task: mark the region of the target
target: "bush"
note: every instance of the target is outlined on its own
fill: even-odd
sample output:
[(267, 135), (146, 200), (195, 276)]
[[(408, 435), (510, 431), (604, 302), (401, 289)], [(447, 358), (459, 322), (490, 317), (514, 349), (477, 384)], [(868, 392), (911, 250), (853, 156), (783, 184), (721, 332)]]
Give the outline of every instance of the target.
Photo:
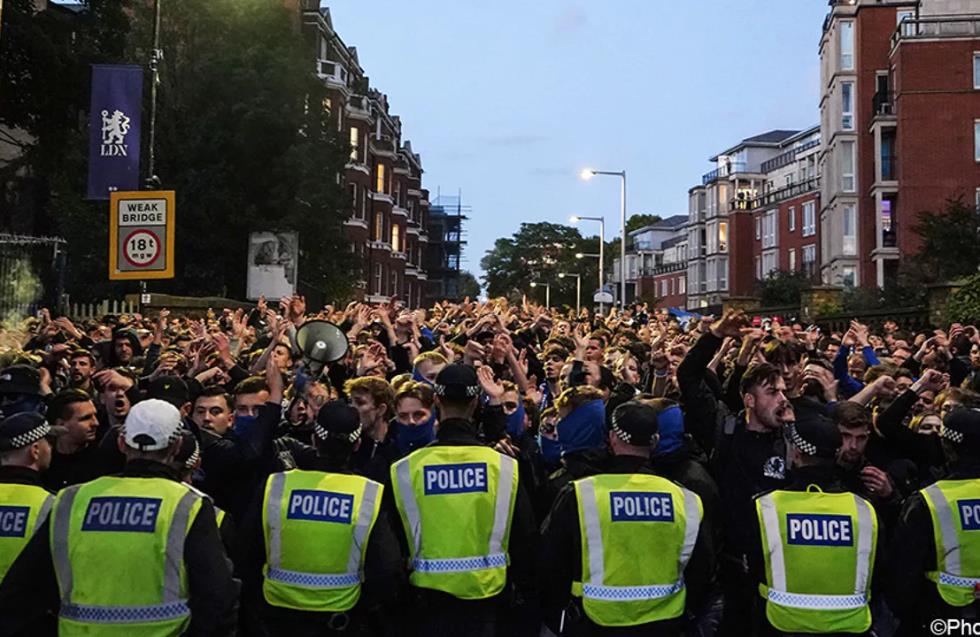
[(950, 295), (947, 311), (950, 322), (975, 323), (980, 317), (980, 273), (970, 277), (959, 290)]

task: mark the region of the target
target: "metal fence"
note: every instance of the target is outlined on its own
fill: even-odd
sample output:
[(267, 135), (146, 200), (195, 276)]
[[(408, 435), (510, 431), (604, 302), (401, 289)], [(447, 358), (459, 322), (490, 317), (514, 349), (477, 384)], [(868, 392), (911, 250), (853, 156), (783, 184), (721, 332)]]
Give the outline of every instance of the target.
[(97, 320), (108, 315), (131, 314), (139, 312), (140, 308), (136, 302), (132, 302), (125, 300), (104, 300), (99, 302), (87, 303), (65, 303), (65, 314), (74, 321), (93, 319)]
[(35, 237), (0, 233), (0, 316), (7, 318), (25, 317), (44, 307), (56, 309), (60, 307), (64, 283), (64, 275), (67, 255), (65, 240), (59, 238)]

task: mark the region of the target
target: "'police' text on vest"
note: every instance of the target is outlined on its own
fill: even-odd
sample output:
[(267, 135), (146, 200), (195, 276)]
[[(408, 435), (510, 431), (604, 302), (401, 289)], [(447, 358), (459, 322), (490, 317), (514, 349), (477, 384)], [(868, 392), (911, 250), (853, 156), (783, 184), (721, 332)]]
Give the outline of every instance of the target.
[(488, 492), (487, 473), (487, 463), (462, 463), (460, 464), (451, 464), (427, 466), (424, 469), (424, 489), (425, 495)]
[(333, 492), (313, 490), (295, 490), (290, 493), (287, 518), (292, 519), (350, 524), (352, 517), (354, 495)]
[(0, 537), (24, 537), (26, 533), (27, 521), (29, 516), (30, 508), (25, 506), (0, 506)]
[(980, 530), (980, 499), (969, 499), (965, 500), (958, 500), (957, 503), (960, 515), (961, 528), (965, 531)]
[(818, 514), (787, 514), (787, 540), (789, 544), (798, 545), (823, 546), (853, 546), (852, 522), (850, 516), (840, 515)]
[(657, 492), (610, 492), (610, 509), (612, 522), (626, 521), (669, 522), (674, 522), (674, 513), (672, 497), (669, 493)]
[(154, 533), (162, 499), (154, 498), (108, 496), (92, 498), (88, 504), (81, 531), (145, 532)]

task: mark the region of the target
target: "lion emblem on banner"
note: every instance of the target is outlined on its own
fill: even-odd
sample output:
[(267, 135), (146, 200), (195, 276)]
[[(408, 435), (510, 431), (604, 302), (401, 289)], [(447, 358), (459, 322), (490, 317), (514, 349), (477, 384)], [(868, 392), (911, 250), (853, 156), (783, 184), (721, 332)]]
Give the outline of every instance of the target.
[(103, 144), (108, 145), (120, 145), (124, 143), (124, 139), (130, 129), (130, 118), (126, 116), (123, 112), (117, 109), (110, 116), (109, 111), (105, 110), (101, 111), (102, 119), (102, 128)]

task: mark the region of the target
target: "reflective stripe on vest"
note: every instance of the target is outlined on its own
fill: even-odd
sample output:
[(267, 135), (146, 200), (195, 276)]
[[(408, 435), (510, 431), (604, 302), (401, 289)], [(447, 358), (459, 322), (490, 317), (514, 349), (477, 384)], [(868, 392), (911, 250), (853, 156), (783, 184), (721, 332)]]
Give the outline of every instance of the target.
[(949, 480), (938, 482), (921, 491), (932, 517), (937, 563), (936, 570), (928, 573), (927, 577), (936, 583), (941, 597), (949, 604), (960, 607), (973, 603), (975, 587), (980, 583), (980, 579), (972, 575), (979, 575), (977, 554), (980, 550), (980, 532), (974, 541), (972, 531), (980, 531), (980, 519), (973, 519), (973, 513), (980, 509), (980, 480)]
[(75, 499), (84, 484), (67, 487), (59, 495), (59, 500), (52, 523), (52, 557), (61, 593), (60, 617), (80, 622), (98, 624), (132, 624), (189, 617), (190, 612), (181, 586), (181, 568), (183, 563), (185, 538), (191, 511), (201, 496), (189, 490), (178, 502), (167, 533), (163, 572), (162, 600), (160, 604), (132, 606), (81, 605), (73, 602), (73, 574), (70, 556), (70, 527)]
[[(589, 567), (588, 581), (581, 584), (581, 596), (588, 598), (609, 601), (635, 601), (659, 599), (675, 594), (684, 588), (683, 576), (683, 566), (689, 562), (695, 546), (701, 519), (698, 513), (700, 508), (698, 496), (689, 490), (684, 489), (685, 525), (683, 542), (678, 560), (682, 566), (680, 570), (681, 578), (674, 582), (654, 585), (632, 586), (605, 586), (605, 553), (603, 543), (600, 516), (597, 509), (594, 479), (586, 479), (579, 482), (581, 493), (580, 504), (584, 521)], [(579, 587), (575, 586), (575, 593), (579, 593)]]
[(870, 580), (877, 540), (877, 519), (871, 506), (866, 500), (852, 493), (824, 493), (814, 485), (803, 491), (778, 490), (757, 498), (755, 502), (765, 560), (766, 582), (759, 585), (760, 595), (766, 599), (766, 618), (771, 626), (784, 633), (863, 633), (871, 627)]
[[(408, 545), (411, 570), (410, 581), (413, 586), (443, 591), (462, 599), (483, 599), (498, 594), (506, 582), (506, 569), (509, 562), (507, 545), (518, 486), (518, 466), (514, 459), (486, 447), (474, 446), (435, 446), (419, 449), (391, 466), (391, 475), (395, 498)], [(454, 515), (458, 517), (459, 533), (453, 533), (456, 523)]]
[(269, 567), (266, 577), (276, 581), (311, 588), (341, 588), (360, 584), (360, 575), (362, 551), (371, 528), (380, 484), (366, 479), (357, 519), (353, 529), (353, 538), (347, 562), (347, 571), (343, 573), (311, 573), (282, 569), (282, 508), (286, 477), (286, 473), (277, 473), (270, 477), (267, 504), (267, 521), (269, 533), (268, 562)]
[(47, 518), (55, 497), (41, 486), (9, 483), (0, 484), (0, 581), (5, 576), (7, 571), (34, 534)]

